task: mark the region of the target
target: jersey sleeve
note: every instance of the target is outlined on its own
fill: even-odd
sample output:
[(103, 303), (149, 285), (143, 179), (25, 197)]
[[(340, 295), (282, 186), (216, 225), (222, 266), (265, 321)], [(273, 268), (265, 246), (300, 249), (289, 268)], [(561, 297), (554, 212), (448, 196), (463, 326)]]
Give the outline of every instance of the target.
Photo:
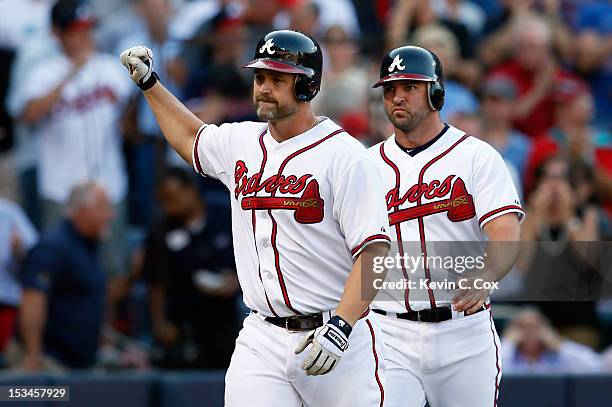
[(218, 126), (211, 124), (204, 124), (197, 131), (194, 143), (192, 155), (192, 159), (195, 170), (201, 175), (218, 179), (228, 186), (231, 162), (231, 131), (233, 126), (230, 124), (225, 124)]
[(472, 184), (474, 185), (474, 201), (476, 210), (476, 214), (481, 228), (488, 222), (498, 217), (507, 213), (515, 213), (519, 216), (519, 221), (523, 221), (525, 215), (520, 202), (516, 188), (504, 161), (500, 154), (491, 147), (487, 145), (476, 155), (476, 159), (474, 165)]
[(369, 159), (364, 158), (355, 162), (340, 179), (335, 189), (333, 208), (334, 216), (338, 219), (341, 230), (351, 251), (353, 258), (357, 257), (365, 247), (374, 242), (385, 242), (390, 243), (388, 232), (389, 228), (386, 207), (380, 174), (374, 163)]
[(34, 289), (46, 293), (50, 292), (54, 281), (56, 281), (64, 268), (63, 257), (60, 250), (47, 242), (42, 242), (36, 246), (34, 246), (26, 258), (21, 275), (22, 286), (27, 289)]

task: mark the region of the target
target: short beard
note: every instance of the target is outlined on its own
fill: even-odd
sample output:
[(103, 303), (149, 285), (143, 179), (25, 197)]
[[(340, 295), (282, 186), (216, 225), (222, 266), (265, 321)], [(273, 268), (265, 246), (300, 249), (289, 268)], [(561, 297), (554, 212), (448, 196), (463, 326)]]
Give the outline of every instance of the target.
[(271, 107), (265, 107), (261, 106), (257, 100), (254, 102), (254, 106), (257, 115), (260, 120), (271, 121), (279, 121), (287, 118), (294, 114), (298, 111), (298, 107), (296, 104), (283, 106), (276, 105)]
[(405, 133), (411, 132), (425, 119), (429, 112), (430, 111), (418, 111), (420, 112), (412, 113), (408, 114), (408, 117), (403, 118), (399, 118), (394, 117), (392, 113), (386, 112), (388, 118), (395, 127)]

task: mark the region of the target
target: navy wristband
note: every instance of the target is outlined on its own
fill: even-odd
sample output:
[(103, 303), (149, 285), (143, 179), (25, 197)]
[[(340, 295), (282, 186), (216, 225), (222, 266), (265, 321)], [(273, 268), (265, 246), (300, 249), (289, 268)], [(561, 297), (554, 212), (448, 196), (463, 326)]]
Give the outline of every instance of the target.
[(327, 322), (335, 326), (343, 332), (347, 338), (348, 338), (351, 332), (352, 332), (352, 328), (350, 324), (340, 317), (336, 315), (335, 315)]
[(159, 81), (159, 79), (158, 75), (154, 72), (152, 72), (148, 80), (143, 83), (138, 85), (142, 91), (145, 91), (149, 89), (153, 86)]

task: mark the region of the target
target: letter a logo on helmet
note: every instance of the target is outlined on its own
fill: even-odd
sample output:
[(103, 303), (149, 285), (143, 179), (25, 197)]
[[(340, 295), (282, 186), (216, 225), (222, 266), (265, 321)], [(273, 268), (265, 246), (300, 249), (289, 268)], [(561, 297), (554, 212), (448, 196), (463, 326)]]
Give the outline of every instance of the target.
[(397, 69), (398, 70), (404, 70), (405, 68), (405, 66), (403, 64), (403, 59), (398, 55), (396, 55), (388, 69), (389, 72), (392, 72)]
[(271, 55), (275, 53), (275, 52), (276, 51), (271, 48), (275, 45), (274, 44), (273, 38), (269, 38), (265, 43), (259, 50), (259, 53), (264, 53), (262, 52), (267, 51), (267, 53)]
[(263, 36), (256, 45), (254, 59), (246, 64), (244, 68), (263, 69), (292, 74), (297, 76), (294, 83), (294, 95), (300, 101), (306, 102), (311, 100), (318, 92), (320, 88), (323, 60), (321, 48), (315, 40), (307, 35), (296, 31), (286, 30), (280, 30), (271, 32)]

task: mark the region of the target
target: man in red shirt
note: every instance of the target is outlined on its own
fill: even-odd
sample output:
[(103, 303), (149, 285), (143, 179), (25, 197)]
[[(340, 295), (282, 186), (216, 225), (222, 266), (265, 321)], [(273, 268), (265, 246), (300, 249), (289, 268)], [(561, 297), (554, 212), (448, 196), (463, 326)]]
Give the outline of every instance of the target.
[(524, 133), (534, 138), (542, 134), (552, 126), (554, 118), (552, 99), (552, 92), (554, 84), (560, 79), (567, 75), (557, 65), (552, 47), (552, 33), (546, 22), (534, 16), (525, 19), (517, 24), (515, 36), (516, 39), (514, 53), (509, 61), (493, 69), (491, 76), (502, 76), (511, 80), (515, 85), (518, 92), (518, 100), (513, 114), (515, 128)]

